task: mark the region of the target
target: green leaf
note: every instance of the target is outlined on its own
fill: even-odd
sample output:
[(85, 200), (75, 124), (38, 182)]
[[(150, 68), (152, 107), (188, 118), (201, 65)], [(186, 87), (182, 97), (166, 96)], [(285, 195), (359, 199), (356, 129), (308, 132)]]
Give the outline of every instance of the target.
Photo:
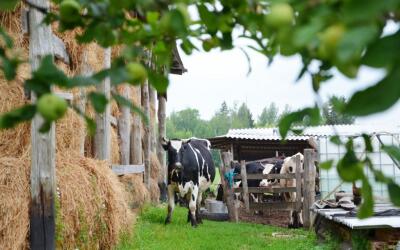
[(313, 22), (303, 26), (302, 26), (296, 29), (293, 35), (293, 42), (296, 47), (301, 48), (306, 46), (309, 45), (312, 40), (316, 38), (316, 34), (325, 26), (322, 22)]
[(20, 123), (31, 120), (34, 116), (36, 112), (36, 106), (34, 105), (29, 104), (13, 110), (9, 112), (5, 113), (0, 116), (0, 128), (2, 129), (6, 129), (11, 128), (15, 126)]
[(147, 124), (149, 123), (149, 119), (140, 107), (138, 107), (135, 105), (129, 100), (122, 96), (115, 93), (112, 93), (112, 96), (115, 101), (119, 104), (130, 108), (132, 112), (134, 112), (140, 115), (143, 121)]
[(2, 27), (0, 27), (0, 35), (3, 39), (7, 48), (11, 49), (13, 46), (13, 41), (11, 37), (6, 33)]
[(346, 181), (347, 182), (351, 182), (362, 179), (364, 177), (363, 166), (362, 162), (360, 162), (355, 153), (353, 149), (347, 148), (347, 152), (346, 153), (340, 161), (338, 162), (337, 167), (337, 171), (342, 180)]
[(384, 151), (390, 156), (399, 162), (400, 162), (400, 148), (395, 146), (389, 145), (383, 145), (382, 148), (383, 152)]
[(5, 11), (9, 11), (14, 10), (16, 6), (19, 2), (19, 0), (1, 0), (0, 3), (0, 10)]
[(334, 161), (332, 160), (327, 160), (329, 161), (325, 161), (319, 164), (318, 166), (322, 169), (328, 170), (331, 169), (332, 165), (333, 167), (333, 163)]
[(332, 136), (330, 139), (330, 142), (334, 143), (336, 145), (342, 145), (343, 143), (341, 140), (339, 136), (335, 135), (336, 136)]
[(42, 133), (46, 133), (50, 131), (52, 123), (51, 121), (44, 121), (44, 122), (39, 129), (39, 132)]
[(374, 205), (372, 188), (367, 178), (364, 178), (362, 182), (361, 195), (362, 193), (363, 202), (360, 207), (357, 215), (359, 219), (364, 219), (369, 217), (373, 215), (374, 211), (373, 209)]
[(95, 121), (91, 118), (85, 115), (84, 115), (86, 126), (88, 130), (90, 136), (94, 136), (96, 131), (96, 125)]
[(392, 202), (395, 206), (400, 206), (400, 186), (393, 182), (392, 182), (388, 184), (388, 191), (390, 198)]
[(149, 82), (159, 93), (165, 93), (168, 87), (168, 79), (162, 74), (152, 71), (150, 71), (148, 76)]
[(365, 150), (368, 152), (373, 152), (373, 149), (370, 136), (366, 134), (363, 133), (362, 135), (364, 142), (365, 146)]
[(285, 139), (290, 129), (294, 124), (302, 122), (306, 119), (304, 118), (309, 118), (308, 124), (313, 125), (317, 125), (320, 121), (320, 113), (318, 107), (314, 107), (312, 108), (307, 108), (294, 112), (288, 114), (283, 117), (279, 122), (279, 132), (283, 139)]
[(97, 113), (102, 113), (105, 111), (108, 101), (105, 95), (103, 94), (98, 93), (94, 92), (90, 92), (88, 96), (93, 106), (93, 107)]
[(389, 108), (395, 104), (399, 100), (400, 94), (400, 68), (394, 68), (386, 77), (375, 85), (364, 90), (359, 91), (354, 94), (351, 98), (345, 109), (345, 112), (352, 115), (364, 116), (383, 111)]
[(395, 34), (381, 38), (374, 43), (367, 49), (362, 61), (366, 65), (379, 68), (384, 67), (388, 67), (394, 65), (398, 60), (398, 56), (400, 53), (400, 31), (395, 33)]
[(13, 80), (16, 76), (18, 66), (20, 62), (18, 59), (14, 58), (10, 59), (3, 57), (2, 59), (2, 63), (1, 67), (3, 70), (5, 78), (9, 81)]

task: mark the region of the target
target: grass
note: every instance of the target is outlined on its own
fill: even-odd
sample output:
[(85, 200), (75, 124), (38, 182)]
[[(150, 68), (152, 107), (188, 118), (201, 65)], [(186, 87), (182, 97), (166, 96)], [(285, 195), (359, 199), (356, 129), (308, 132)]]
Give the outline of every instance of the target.
[[(199, 249), (270, 249), (278, 250), (313, 249), (335, 249), (334, 241), (324, 245), (317, 245), (317, 240), (313, 231), (308, 231), (301, 229), (289, 229), (277, 227), (246, 223), (240, 223), (218, 222), (204, 220), (203, 223), (196, 228), (191, 228), (190, 223), (186, 223), (187, 213), (187, 208), (176, 207), (172, 219), (172, 223), (168, 225), (164, 225), (164, 221), (166, 214), (166, 209), (163, 205), (158, 207), (149, 207), (145, 208), (139, 217), (131, 235), (125, 235), (118, 246), (117, 250), (144, 249), (188, 249), (192, 250)], [(279, 233), (285, 237), (274, 237), (272, 233)]]

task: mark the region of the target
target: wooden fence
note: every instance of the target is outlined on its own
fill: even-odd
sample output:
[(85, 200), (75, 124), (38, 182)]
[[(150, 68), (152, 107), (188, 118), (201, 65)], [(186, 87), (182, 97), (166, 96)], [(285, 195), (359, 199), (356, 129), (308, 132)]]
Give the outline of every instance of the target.
[[(314, 162), (315, 160), (315, 153), (313, 149), (304, 149), (304, 170), (301, 165), (300, 155), (296, 157), (296, 169), (295, 173), (276, 174), (247, 174), (245, 161), (240, 161), (241, 169), (241, 174), (234, 177), (234, 181), (242, 180), (242, 187), (234, 188), (229, 185), (224, 178), (220, 178), (224, 189), (225, 200), (227, 204), (230, 220), (234, 221), (238, 221), (238, 215), (239, 201), (235, 200), (233, 194), (239, 192), (242, 194), (244, 205), (247, 212), (258, 211), (285, 210), (293, 210), (299, 213), (303, 210), (303, 217), (304, 227), (309, 228), (311, 225), (311, 207), (315, 199), (315, 179), (316, 171)], [(296, 198), (292, 200), (288, 201), (283, 200), (265, 203), (261, 202), (255, 203), (249, 199), (249, 193), (258, 194), (272, 193), (270, 194), (296, 193)], [(260, 180), (262, 179), (296, 179), (296, 185), (290, 186), (255, 187), (248, 187), (248, 180)], [(223, 167), (220, 169), (222, 177), (233, 168), (232, 154), (229, 152), (222, 152)]]

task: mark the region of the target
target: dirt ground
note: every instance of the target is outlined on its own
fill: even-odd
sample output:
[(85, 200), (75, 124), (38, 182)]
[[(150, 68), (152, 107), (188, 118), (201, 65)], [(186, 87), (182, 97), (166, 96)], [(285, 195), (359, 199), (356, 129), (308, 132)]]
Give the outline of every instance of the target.
[(239, 220), (245, 222), (261, 224), (278, 226), (287, 228), (289, 223), (289, 211), (268, 211), (260, 212), (257, 214), (250, 212), (251, 213), (246, 213), (242, 202), (240, 209), (239, 210)]

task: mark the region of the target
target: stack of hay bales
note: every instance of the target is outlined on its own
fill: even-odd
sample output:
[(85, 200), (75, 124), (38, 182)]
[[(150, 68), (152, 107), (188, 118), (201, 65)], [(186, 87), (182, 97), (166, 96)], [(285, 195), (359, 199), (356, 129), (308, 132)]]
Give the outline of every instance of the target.
[[(64, 118), (56, 123), (56, 175), (58, 195), (56, 199), (56, 240), (58, 248), (67, 249), (110, 249), (115, 246), (119, 238), (120, 233), (127, 229), (132, 220), (133, 215), (128, 206), (129, 196), (121, 183), (105, 162), (92, 159), (81, 155), (80, 150), (82, 139), (86, 134), (83, 119), (70, 109)], [(29, 223), (30, 183), (30, 123), (25, 123), (9, 130), (0, 130), (0, 249), (28, 249)], [(11, 83), (7, 83), (2, 75), (0, 78), (0, 113), (6, 112), (27, 102), (24, 96), (23, 80), (29, 77), (30, 68), (28, 64), (24, 64), (19, 70), (16, 80)], [(98, 70), (102, 63), (100, 49), (97, 45), (93, 44), (83, 46), (75, 43), (72, 39), (74, 32), (67, 34), (59, 35), (64, 41), (71, 58), (72, 65), (67, 65), (61, 62), (56, 62), (67, 74), (73, 75), (81, 68), (77, 64), (81, 60), (78, 56), (85, 50), (89, 51), (89, 61), (94, 70)], [(14, 39), (15, 45), (20, 52), (22, 59), (28, 59), (28, 47), (27, 38), (22, 36), (19, 16), (21, 11), (18, 9), (11, 13), (4, 12), (0, 13), (0, 24)], [(119, 162), (118, 136), (114, 130), (112, 143), (113, 153), (113, 162)], [(133, 187), (138, 198), (134, 197), (142, 202), (143, 193), (139, 189), (143, 187), (142, 183)], [(72, 89), (75, 98), (78, 91)], [(117, 111), (114, 109), (115, 116)]]

